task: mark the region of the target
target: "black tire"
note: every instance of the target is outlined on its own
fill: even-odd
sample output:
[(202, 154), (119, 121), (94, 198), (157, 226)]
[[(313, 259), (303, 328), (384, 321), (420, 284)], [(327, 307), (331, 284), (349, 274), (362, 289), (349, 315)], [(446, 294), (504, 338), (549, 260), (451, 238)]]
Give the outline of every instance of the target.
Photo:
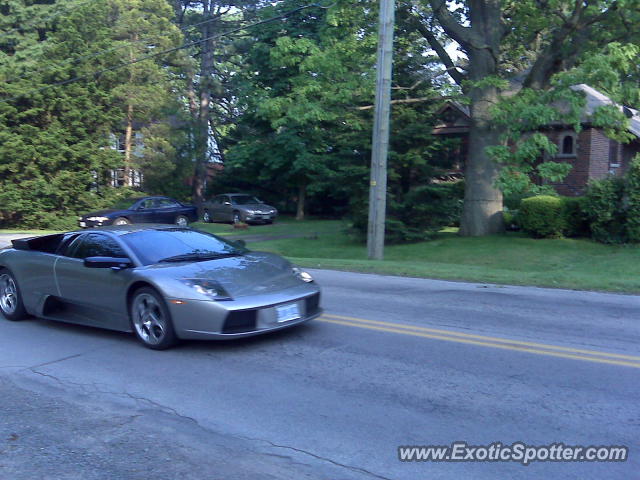
[[(0, 268), (0, 310), (6, 319), (12, 321), (17, 321), (25, 319), (29, 316), (24, 306), (20, 289), (18, 284), (13, 274), (8, 269)], [(7, 291), (8, 287), (11, 291)]]
[(212, 223), (212, 218), (210, 213), (209, 210), (205, 210), (203, 214), (203, 222), (206, 223)]
[[(175, 345), (178, 341), (173, 324), (170, 312), (162, 296), (154, 289), (150, 287), (144, 287), (135, 291), (131, 299), (129, 306), (129, 313), (131, 325), (134, 334), (145, 347), (155, 350), (165, 350)], [(140, 305), (156, 315), (156, 320), (152, 320), (144, 316), (139, 308)], [(162, 324), (161, 328), (157, 325)]]
[(113, 221), (113, 225), (128, 225), (132, 223), (130, 220), (124, 217), (118, 217)]
[(242, 217), (240, 213), (241, 212), (235, 211), (234, 210), (232, 218), (232, 222), (233, 224), (237, 224), (242, 222)]

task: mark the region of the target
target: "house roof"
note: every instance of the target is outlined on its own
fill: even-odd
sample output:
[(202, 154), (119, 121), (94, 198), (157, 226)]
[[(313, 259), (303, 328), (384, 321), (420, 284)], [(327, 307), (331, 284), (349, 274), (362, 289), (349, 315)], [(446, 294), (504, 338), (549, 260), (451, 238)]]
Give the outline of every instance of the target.
[(584, 111), (584, 115), (587, 117), (593, 115), (597, 108), (608, 105), (613, 105), (618, 107), (620, 111), (624, 112), (629, 117), (629, 131), (640, 138), (640, 112), (629, 107), (619, 105), (614, 102), (607, 96), (593, 88), (585, 84), (580, 84), (569, 87), (575, 91), (580, 91), (584, 93), (586, 98), (586, 103)]
[[(570, 87), (573, 91), (581, 91), (585, 96), (586, 103), (582, 115), (582, 122), (587, 123), (596, 110), (600, 107), (608, 105), (614, 105), (628, 117), (629, 121), (629, 131), (640, 139), (640, 111), (617, 104), (607, 96), (590, 86), (585, 84), (578, 84)], [(469, 107), (453, 100), (448, 100), (435, 114), (440, 115), (448, 109), (452, 109), (458, 113), (458, 121), (454, 124), (443, 122), (436, 125), (432, 131), (435, 134), (452, 134), (467, 133), (469, 126), (470, 114)], [(559, 104), (555, 107), (562, 110), (568, 107), (565, 105)], [(563, 124), (557, 121), (550, 124), (557, 126)]]

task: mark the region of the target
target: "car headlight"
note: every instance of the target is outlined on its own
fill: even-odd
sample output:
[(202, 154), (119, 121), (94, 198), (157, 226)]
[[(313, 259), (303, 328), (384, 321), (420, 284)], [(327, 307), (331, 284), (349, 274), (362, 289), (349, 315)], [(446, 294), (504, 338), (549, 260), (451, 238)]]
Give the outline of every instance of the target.
[(303, 281), (307, 283), (310, 283), (314, 281), (313, 277), (307, 272), (297, 267), (292, 267), (292, 273), (298, 278)]
[(246, 213), (252, 215), (258, 213), (254, 210), (245, 210)]
[(194, 289), (200, 294), (208, 297), (214, 300), (220, 301), (229, 300), (233, 300), (223, 287), (213, 280), (197, 279), (184, 279), (183, 282)]
[(99, 222), (104, 222), (109, 220), (109, 218), (107, 217), (88, 217), (87, 219), (88, 221)]

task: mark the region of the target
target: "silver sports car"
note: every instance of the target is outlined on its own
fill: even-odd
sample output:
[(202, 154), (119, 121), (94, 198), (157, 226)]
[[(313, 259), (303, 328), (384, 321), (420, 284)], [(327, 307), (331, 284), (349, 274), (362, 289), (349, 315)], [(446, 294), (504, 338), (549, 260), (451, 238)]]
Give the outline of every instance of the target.
[(0, 250), (0, 309), (7, 320), (20, 320), (28, 315), (134, 333), (145, 346), (154, 349), (167, 349), (179, 339), (223, 339), (249, 336), (290, 327), (320, 316), (320, 291), (310, 274), (294, 266), (278, 255), (247, 250), (244, 246), (198, 230), (163, 225), (143, 226), (126, 225), (14, 240), (13, 247)]

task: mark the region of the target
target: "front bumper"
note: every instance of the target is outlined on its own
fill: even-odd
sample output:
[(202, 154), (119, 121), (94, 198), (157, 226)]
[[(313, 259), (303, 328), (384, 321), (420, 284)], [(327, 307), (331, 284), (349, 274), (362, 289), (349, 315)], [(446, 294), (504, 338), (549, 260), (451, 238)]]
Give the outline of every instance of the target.
[[(220, 340), (247, 337), (284, 329), (292, 327), (316, 318), (322, 314), (322, 310), (320, 306), (320, 291), (316, 285), (312, 288), (292, 289), (286, 292), (262, 296), (249, 297), (231, 301), (210, 301), (188, 300), (183, 303), (173, 303), (171, 298), (168, 303), (171, 312), (176, 333), (180, 339)], [(296, 305), (300, 316), (294, 319), (278, 322), (277, 315), (277, 308), (284, 305)]]
[(109, 219), (109, 220), (103, 222), (91, 221), (88, 220), (83, 218), (78, 221), (78, 224), (80, 228), (91, 228), (111, 225), (113, 221), (113, 220)]
[(245, 217), (245, 221), (248, 222), (270, 222), (274, 221), (277, 216), (277, 214), (246, 214)]

